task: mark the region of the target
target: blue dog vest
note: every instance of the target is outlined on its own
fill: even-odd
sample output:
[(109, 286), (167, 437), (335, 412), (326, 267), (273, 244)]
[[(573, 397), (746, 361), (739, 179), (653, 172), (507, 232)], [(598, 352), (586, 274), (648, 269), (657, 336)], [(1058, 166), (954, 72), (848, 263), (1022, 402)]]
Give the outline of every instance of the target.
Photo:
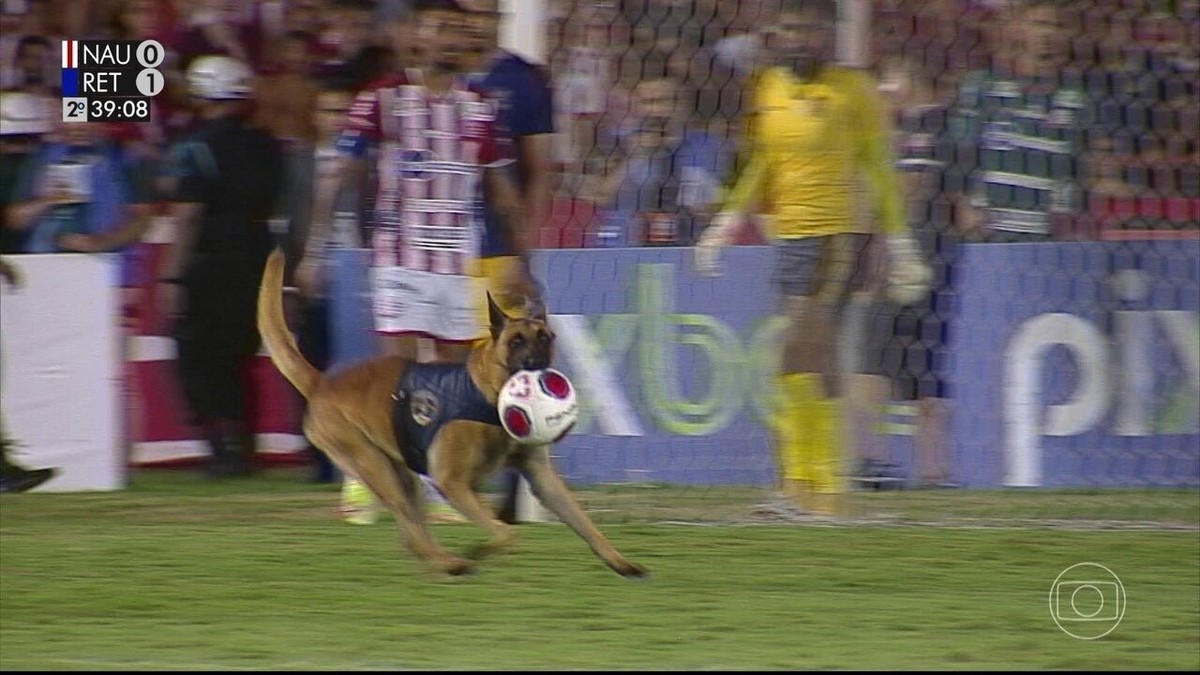
[(401, 376), (394, 395), (396, 401), (393, 414), (394, 431), (401, 442), (401, 453), (409, 468), (423, 475), (428, 475), (428, 452), (439, 430), (448, 422), (454, 420), (475, 421), (497, 426), (501, 424), (495, 405), (489, 402), (475, 385), (465, 364), (411, 364)]

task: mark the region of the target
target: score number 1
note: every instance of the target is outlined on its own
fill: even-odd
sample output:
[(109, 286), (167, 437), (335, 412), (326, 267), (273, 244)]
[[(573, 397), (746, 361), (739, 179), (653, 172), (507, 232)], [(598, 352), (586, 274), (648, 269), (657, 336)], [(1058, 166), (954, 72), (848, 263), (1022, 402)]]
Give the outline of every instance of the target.
[(165, 85), (165, 78), (156, 68), (146, 68), (139, 73), (135, 81), (138, 91), (145, 97), (153, 97), (162, 91)]

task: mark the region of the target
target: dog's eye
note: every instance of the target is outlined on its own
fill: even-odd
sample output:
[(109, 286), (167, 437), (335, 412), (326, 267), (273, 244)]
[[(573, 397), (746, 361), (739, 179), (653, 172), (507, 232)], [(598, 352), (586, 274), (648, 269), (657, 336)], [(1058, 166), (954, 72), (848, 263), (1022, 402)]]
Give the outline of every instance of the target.
[(521, 335), (516, 335), (510, 342), (510, 347), (514, 348), (518, 348), (524, 346), (526, 342), (525, 338)]
[(539, 331), (538, 335), (538, 339), (540, 343), (545, 344), (550, 342), (551, 336), (547, 332), (543, 331)]

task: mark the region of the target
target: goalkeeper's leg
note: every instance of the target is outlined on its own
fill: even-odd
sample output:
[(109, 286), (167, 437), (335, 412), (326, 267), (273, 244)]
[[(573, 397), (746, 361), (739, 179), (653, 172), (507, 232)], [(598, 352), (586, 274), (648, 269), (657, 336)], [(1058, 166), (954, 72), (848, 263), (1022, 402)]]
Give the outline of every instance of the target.
[[(844, 435), (834, 340), (831, 335), (836, 332), (836, 312), (811, 297), (789, 297), (789, 338), (785, 343), (780, 384), (786, 398), (780, 423), (788, 430), (781, 434), (785, 484), (796, 497), (801, 508), (820, 514), (833, 515), (842, 512), (841, 495), (845, 492), (842, 464), (844, 453)], [(815, 362), (821, 353), (832, 363), (827, 366)]]
[(868, 240), (866, 235), (845, 234), (824, 237), (781, 241), (778, 248), (780, 260), (777, 272), (785, 296), (784, 309), (789, 320), (784, 342), (779, 389), (785, 400), (778, 408), (781, 450), (785, 485), (792, 483), (802, 508), (829, 515), (844, 513), (845, 471), (843, 466), (845, 442), (837, 340), (842, 313), (851, 292), (860, 281), (861, 260)]

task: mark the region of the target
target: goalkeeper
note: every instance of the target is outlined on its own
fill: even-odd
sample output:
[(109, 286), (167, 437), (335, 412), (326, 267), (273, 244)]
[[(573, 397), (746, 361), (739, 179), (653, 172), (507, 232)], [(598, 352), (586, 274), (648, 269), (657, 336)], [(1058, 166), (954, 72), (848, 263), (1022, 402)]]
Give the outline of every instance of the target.
[(777, 60), (759, 75), (753, 94), (749, 133), (750, 155), (747, 164), (697, 245), (694, 263), (701, 274), (719, 274), (719, 250), (732, 241), (737, 222), (760, 202), (769, 216), (762, 220), (776, 251), (775, 276), (782, 293), (782, 310), (788, 318), (773, 413), (784, 492), (806, 511), (833, 516), (844, 512), (843, 429), (837, 338), (842, 310), (865, 274), (864, 256), (869, 235), (861, 231), (854, 186), (862, 175), (886, 239), (889, 258), (889, 294), (902, 304), (924, 295), (930, 275), (907, 228), (900, 183), (894, 172), (884, 105), (868, 75), (832, 64), (837, 15), (835, 0), (783, 0), (765, 51)]

